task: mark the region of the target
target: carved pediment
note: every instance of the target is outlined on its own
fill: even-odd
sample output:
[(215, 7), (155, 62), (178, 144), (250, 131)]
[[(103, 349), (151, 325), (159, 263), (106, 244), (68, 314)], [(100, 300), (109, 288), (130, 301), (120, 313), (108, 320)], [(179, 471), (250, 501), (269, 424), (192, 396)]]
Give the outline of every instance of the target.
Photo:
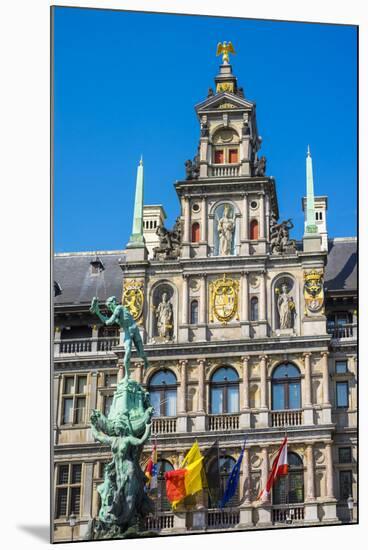
[(219, 110), (223, 111), (224, 110), (240, 109), (245, 110), (251, 110), (254, 108), (254, 104), (248, 100), (239, 97), (234, 94), (223, 92), (225, 93), (218, 94), (208, 98), (204, 101), (196, 105), (195, 108), (197, 115), (208, 111)]

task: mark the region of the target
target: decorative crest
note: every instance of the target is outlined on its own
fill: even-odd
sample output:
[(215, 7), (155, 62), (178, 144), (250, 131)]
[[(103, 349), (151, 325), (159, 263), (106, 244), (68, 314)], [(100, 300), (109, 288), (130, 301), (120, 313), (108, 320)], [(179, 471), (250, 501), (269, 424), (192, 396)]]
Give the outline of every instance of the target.
[(217, 46), (216, 56), (218, 56), (222, 54), (222, 60), (223, 64), (229, 64), (229, 53), (235, 54), (236, 53), (231, 42), (228, 42), (224, 41), (223, 43), (219, 42)]
[(210, 285), (210, 322), (214, 322), (214, 317), (223, 324), (225, 324), (232, 320), (234, 317), (239, 321), (238, 304), (239, 282), (229, 277), (224, 274), (223, 277), (214, 281)]

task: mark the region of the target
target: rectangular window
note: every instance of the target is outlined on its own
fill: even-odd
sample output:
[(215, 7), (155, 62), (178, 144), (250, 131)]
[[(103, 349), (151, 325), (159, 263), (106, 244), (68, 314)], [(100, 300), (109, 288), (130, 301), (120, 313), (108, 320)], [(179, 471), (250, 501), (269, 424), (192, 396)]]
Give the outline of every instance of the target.
[(283, 410), (286, 408), (284, 392), (284, 385), (282, 384), (274, 384), (272, 387), (272, 408), (275, 410)]
[(236, 149), (230, 149), (229, 152), (229, 163), (237, 163), (238, 161), (238, 150)]
[(227, 412), (230, 413), (235, 413), (239, 411), (239, 391), (237, 387), (229, 387), (228, 392), (228, 408)]
[(108, 373), (106, 374), (105, 375), (105, 387), (113, 387), (117, 385), (117, 374), (112, 374)]
[(350, 497), (348, 496), (352, 496), (352, 471), (350, 470), (343, 470), (339, 472), (340, 498), (340, 499), (345, 501)]
[(335, 370), (337, 374), (339, 374), (346, 373), (348, 369), (347, 368), (347, 361), (345, 360), (339, 360), (335, 362)]
[(87, 385), (87, 376), (83, 375), (75, 375), (73, 376), (66, 376), (64, 379), (62, 401), (62, 424), (83, 424), (86, 420), (85, 416)]
[(347, 408), (348, 406), (348, 382), (336, 382), (336, 406), (340, 408)]
[(300, 389), (300, 385), (299, 381), (294, 383), (290, 383), (289, 386), (289, 409), (300, 409), (301, 403)]
[(55, 514), (56, 518), (68, 518), (73, 513), (79, 516), (80, 510), (80, 499), (82, 475), (82, 464), (58, 464), (57, 478), (55, 509)]
[(212, 414), (222, 414), (224, 411), (223, 396), (223, 392), (222, 388), (212, 388), (211, 397), (211, 410)]
[(341, 447), (338, 449), (339, 463), (343, 464), (345, 463), (349, 464), (352, 463), (352, 452), (351, 447)]
[(222, 150), (215, 150), (215, 162), (216, 164), (220, 164), (224, 163), (224, 151)]
[(107, 416), (109, 414), (113, 399), (113, 395), (108, 395), (104, 397), (104, 415)]

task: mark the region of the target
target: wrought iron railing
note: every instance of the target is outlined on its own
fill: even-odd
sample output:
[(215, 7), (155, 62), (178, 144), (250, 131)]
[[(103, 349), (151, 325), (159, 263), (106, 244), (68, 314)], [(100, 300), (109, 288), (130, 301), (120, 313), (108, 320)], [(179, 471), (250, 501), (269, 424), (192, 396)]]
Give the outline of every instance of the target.
[(295, 521), (302, 521), (304, 518), (304, 504), (288, 504), (283, 505), (274, 505), (272, 508), (272, 519), (273, 523), (291, 523)]
[(233, 510), (209, 509), (207, 515), (207, 524), (208, 528), (226, 528), (233, 527), (239, 524), (240, 518), (240, 514), (239, 510)]

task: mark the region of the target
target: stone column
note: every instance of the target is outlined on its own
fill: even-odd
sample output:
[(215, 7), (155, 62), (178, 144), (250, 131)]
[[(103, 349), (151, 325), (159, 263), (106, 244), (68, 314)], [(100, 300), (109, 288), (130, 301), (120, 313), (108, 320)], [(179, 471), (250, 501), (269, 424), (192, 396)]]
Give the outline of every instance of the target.
[(307, 468), (306, 473), (306, 501), (314, 501), (315, 497), (314, 471), (314, 461), (313, 444), (308, 444), (306, 447), (306, 464)]
[(137, 370), (137, 382), (140, 384), (144, 383), (143, 382), (143, 368), (144, 364), (143, 362), (139, 362), (136, 364)]
[(83, 466), (83, 472), (82, 499), (81, 514), (81, 518), (85, 520), (91, 518), (92, 508), (93, 482), (93, 470), (94, 466), (93, 462), (85, 462)]
[[(99, 373), (98, 371), (95, 371), (90, 374), (89, 381), (89, 398), (87, 404), (85, 413), (86, 417), (85, 418), (85, 422), (87, 423), (90, 416), (91, 411), (96, 408), (97, 400), (97, 381)], [(94, 440), (92, 436), (89, 429), (90, 436), (89, 434), (90, 440)]]
[(187, 408), (186, 400), (187, 396), (187, 369), (188, 361), (183, 359), (180, 363), (180, 380), (178, 406), (177, 431), (180, 433), (187, 432), (187, 416), (186, 412)]
[(265, 489), (266, 487), (267, 482), (269, 473), (268, 452), (268, 447), (264, 445), (261, 452), (262, 456), (261, 473), (261, 491)]
[(183, 203), (184, 225), (184, 232), (183, 230), (184, 236), (184, 243), (189, 243), (190, 241), (190, 211), (189, 198), (186, 194), (183, 197)]
[(206, 318), (207, 308), (207, 303), (206, 297), (207, 299), (206, 284), (206, 273), (203, 273), (200, 279), (200, 300), (199, 319), (199, 323), (202, 324), (206, 324), (207, 320)]
[(261, 390), (261, 409), (268, 409), (267, 398), (267, 359), (268, 359), (266, 355), (264, 355), (260, 357), (260, 368)]
[(61, 330), (59, 326), (57, 326), (55, 327), (54, 338), (54, 355), (59, 355), (60, 351), (61, 334)]
[(266, 319), (266, 294), (265, 273), (264, 271), (260, 273), (260, 297), (259, 320), (261, 321), (265, 321)]
[(249, 222), (248, 201), (248, 195), (244, 193), (243, 198), (243, 217), (242, 232), (242, 236), (243, 240), (248, 240), (249, 238)]
[(259, 201), (260, 221), (260, 231), (259, 238), (261, 239), (265, 239), (265, 219), (264, 200), (264, 195), (262, 192), (259, 196)]
[(303, 412), (303, 423), (306, 425), (314, 425), (314, 416), (312, 402), (312, 388), (311, 365), (311, 353), (303, 353), (304, 360), (305, 374), (304, 381)]
[(201, 231), (200, 240), (203, 242), (207, 243), (207, 199), (206, 195), (202, 195), (201, 208)]
[[(266, 500), (261, 500), (261, 504), (258, 509), (258, 514), (259, 518), (258, 525), (267, 526), (271, 524), (271, 512), (270, 497)], [(269, 472), (268, 455), (268, 449), (265, 445), (262, 449), (262, 454), (261, 477), (261, 491), (265, 489), (266, 487)]]
[(124, 363), (122, 359), (119, 359), (117, 363), (118, 372), (117, 377), (117, 382), (120, 382), (123, 378), (125, 374), (125, 370)]
[(332, 443), (332, 441), (327, 441), (325, 447), (325, 451), (326, 473), (326, 497), (332, 499), (334, 498), (333, 469)]
[(306, 492), (304, 508), (304, 521), (307, 523), (319, 523), (318, 512), (318, 505), (315, 498), (315, 486), (314, 477), (315, 473), (314, 464), (314, 458), (313, 443), (309, 443), (311, 444), (307, 444), (305, 452), (306, 462), (306, 474), (305, 478)]
[(270, 205), (269, 194), (266, 194), (266, 212), (265, 216), (266, 222), (266, 238), (269, 242), (270, 236)]
[(182, 301), (182, 323), (185, 325), (189, 324), (188, 323), (188, 275), (184, 274), (183, 275), (183, 280)]
[(195, 421), (195, 428), (197, 432), (204, 432), (206, 429), (206, 398), (205, 394), (206, 390), (205, 377), (205, 359), (197, 359), (198, 367), (198, 406), (197, 415)]
[(61, 401), (60, 397), (62, 388), (62, 374), (58, 374), (54, 376), (53, 393), (53, 403), (54, 407), (53, 412), (53, 418), (54, 440), (55, 446), (58, 442), (59, 427), (61, 420), (59, 417), (59, 413), (61, 406)]
[(92, 336), (91, 351), (95, 353), (97, 353), (98, 347), (98, 331), (99, 329), (98, 325), (94, 324), (92, 327)]
[(248, 365), (250, 357), (245, 355), (242, 359), (242, 372), (241, 401), (240, 408), (241, 412), (240, 417), (240, 428), (251, 428), (251, 417), (249, 405), (249, 369)]
[(245, 504), (250, 504), (251, 500), (251, 479), (250, 456), (250, 449), (246, 447), (244, 451), (243, 462), (243, 495)]
[(249, 283), (248, 278), (249, 274), (246, 270), (241, 273), (241, 324), (242, 336), (249, 337)]
[(322, 352), (321, 354), (322, 358), (322, 362), (323, 382), (323, 405), (330, 405), (329, 386), (329, 378), (328, 357), (328, 352)]

